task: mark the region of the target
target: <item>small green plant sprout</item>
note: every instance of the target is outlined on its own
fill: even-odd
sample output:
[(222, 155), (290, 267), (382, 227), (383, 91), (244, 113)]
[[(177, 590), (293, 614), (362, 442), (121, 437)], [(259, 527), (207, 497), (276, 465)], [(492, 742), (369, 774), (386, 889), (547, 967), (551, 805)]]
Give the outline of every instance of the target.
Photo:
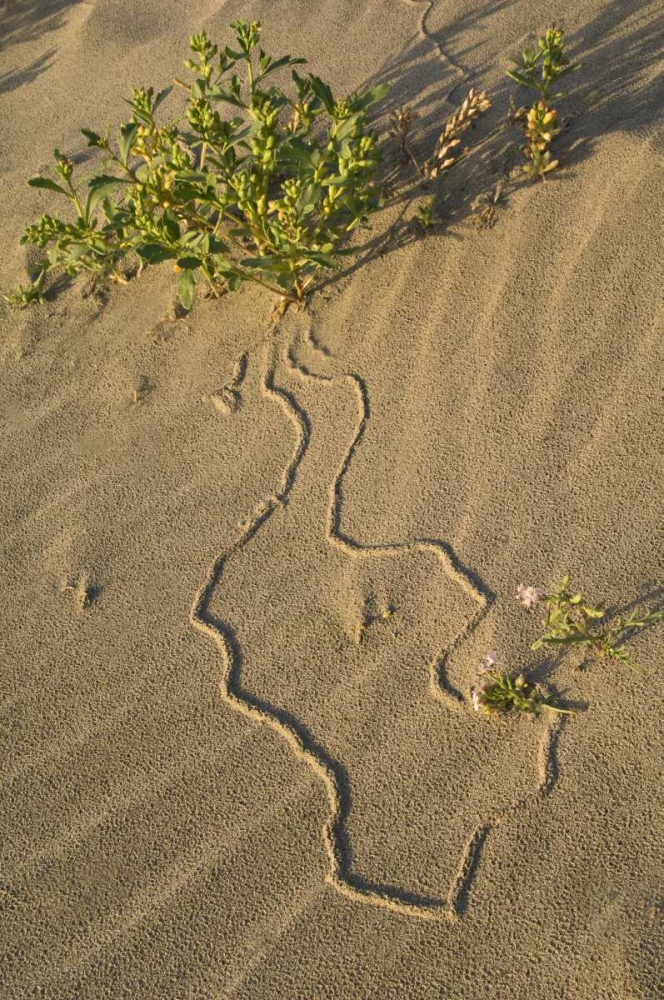
[[(155, 93), (152, 88), (133, 90), (130, 120), (121, 126), (116, 141), (89, 129), (82, 130), (90, 146), (106, 154), (106, 172), (76, 185), (72, 160), (55, 151), (57, 180), (37, 176), (27, 183), (58, 193), (72, 203), (74, 222), (46, 215), (27, 229), (22, 241), (49, 252), (40, 270), (39, 287), (14, 293), (20, 305), (36, 299), (46, 273), (59, 267), (71, 276), (85, 270), (125, 282), (122, 263), (128, 255), (137, 255), (143, 267), (169, 261), (178, 277), (178, 299), (185, 310), (191, 309), (198, 281), (204, 281), (213, 297), (252, 281), (279, 295), (279, 311), (302, 301), (322, 270), (337, 268), (350, 236), (383, 203), (375, 176), (380, 158), (376, 135), (368, 129), (368, 110), (386, 95), (388, 86), (381, 84), (339, 100), (317, 75), (300, 75), (294, 67), (306, 60), (285, 55), (275, 60), (259, 47), (260, 23), (233, 22), (234, 45), (220, 49), (202, 32), (189, 40), (193, 57), (184, 63), (194, 76), (192, 83), (173, 82), (187, 93), (186, 116), (161, 124), (158, 113), (173, 87)], [(290, 69), (292, 84), (288, 92), (273, 84), (274, 74)]]
[(525, 172), (533, 179), (544, 179), (547, 174), (559, 165), (559, 161), (553, 158), (549, 146), (560, 131), (557, 125), (557, 112), (551, 106), (551, 100), (565, 96), (562, 91), (551, 92), (561, 77), (580, 68), (581, 62), (571, 63), (565, 52), (562, 30), (554, 26), (547, 29), (544, 35), (538, 39), (536, 48), (528, 48), (523, 51), (521, 60), (513, 60), (519, 69), (507, 70), (507, 75), (517, 83), (535, 90), (540, 96), (530, 109), (523, 107), (511, 112), (511, 120), (523, 119), (526, 144), (522, 149), (527, 161), (524, 167)]
[(44, 296), (42, 290), (46, 275), (46, 271), (43, 267), (38, 269), (31, 284), (26, 286), (20, 285), (15, 289), (7, 293), (2, 293), (1, 297), (10, 305), (17, 308), (24, 308), (33, 303), (40, 303), (44, 301)]
[(521, 673), (515, 677), (511, 674), (498, 668), (497, 664), (498, 658), (495, 653), (487, 653), (477, 671), (481, 678), (477, 686), (471, 689), (471, 695), (474, 710), (489, 715), (499, 714), (514, 711), (534, 715), (538, 714), (543, 709), (561, 714), (573, 714), (572, 710), (564, 709), (554, 704), (551, 696), (542, 685), (533, 684)]
[(547, 29), (544, 35), (538, 39), (536, 48), (528, 48), (523, 51), (521, 60), (513, 59), (518, 69), (507, 71), (507, 75), (516, 82), (537, 91), (544, 102), (549, 105), (550, 100), (565, 96), (563, 92), (552, 93), (552, 87), (565, 75), (582, 67), (582, 62), (571, 63), (564, 51), (563, 31), (554, 25)]
[(581, 593), (575, 593), (570, 587), (570, 576), (566, 575), (559, 586), (549, 594), (538, 588), (521, 584), (517, 589), (517, 598), (526, 609), (531, 609), (541, 602), (547, 609), (542, 622), (544, 632), (530, 647), (534, 650), (544, 647), (561, 647), (573, 645), (587, 646), (601, 657), (616, 659), (630, 666), (635, 666), (626, 649), (625, 643), (620, 644), (621, 638), (628, 636), (631, 631), (658, 622), (664, 616), (662, 611), (650, 612), (634, 611), (627, 617), (620, 616), (608, 627), (597, 624), (607, 615), (603, 605), (593, 606), (588, 604)]
[(435, 215), (435, 199), (432, 195), (420, 203), (417, 209), (417, 220), (424, 230), (427, 230), (439, 221)]
[(461, 144), (461, 135), (483, 114), (491, 107), (486, 91), (477, 94), (472, 88), (463, 103), (447, 120), (443, 129), (438, 138), (432, 157), (424, 163), (421, 173), (426, 180), (433, 180), (442, 172), (450, 168), (457, 162), (464, 151), (458, 148)]

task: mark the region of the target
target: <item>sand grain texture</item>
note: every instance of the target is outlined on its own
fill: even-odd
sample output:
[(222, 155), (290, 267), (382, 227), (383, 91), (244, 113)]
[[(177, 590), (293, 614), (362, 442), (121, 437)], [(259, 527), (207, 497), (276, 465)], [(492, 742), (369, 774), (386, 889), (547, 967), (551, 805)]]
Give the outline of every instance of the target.
[(173, 296), (167, 267), (100, 299), (77, 283), (38, 309), (18, 313), (0, 305), (0, 745), (0, 998), (264, 999), (649, 1000), (656, 995), (661, 937), (661, 722), (661, 631), (646, 629), (632, 644), (639, 671), (566, 659), (548, 677), (579, 711), (572, 720), (480, 720), (466, 703), (478, 660), (491, 648), (513, 666), (527, 666), (534, 623), (512, 598), (517, 582), (551, 583), (569, 569), (587, 593), (619, 609), (638, 599), (661, 605), (661, 241), (655, 207), (661, 200), (661, 132), (657, 127), (657, 11), (655, 3), (486, 3), (405, 0), (209, 2), (13, 0), (0, 22), (4, 287), (20, 280), (27, 256), (16, 248), (23, 225), (56, 205), (23, 180), (47, 167), (53, 146), (82, 154), (80, 127), (118, 121), (129, 84), (163, 84), (180, 69), (188, 36), (202, 25), (220, 41), (234, 16), (261, 17), (268, 51), (301, 54), (342, 92), (381, 79), (394, 84), (386, 109), (410, 102), (419, 110), (417, 142), (423, 149), (466, 86), (488, 86), (497, 108), (507, 105), (504, 59), (555, 14), (586, 63), (569, 100), (570, 126), (560, 145), (565, 168), (547, 184), (512, 189), (491, 230), (477, 231), (469, 216), (472, 198), (513, 166), (514, 151), (500, 137), (444, 180), (454, 214), (446, 232), (413, 241), (393, 208), (375, 220), (368, 260), (317, 293), (307, 314), (287, 315), (273, 339), (264, 338), (273, 302), (258, 289), (200, 305), (183, 322), (163, 322)]

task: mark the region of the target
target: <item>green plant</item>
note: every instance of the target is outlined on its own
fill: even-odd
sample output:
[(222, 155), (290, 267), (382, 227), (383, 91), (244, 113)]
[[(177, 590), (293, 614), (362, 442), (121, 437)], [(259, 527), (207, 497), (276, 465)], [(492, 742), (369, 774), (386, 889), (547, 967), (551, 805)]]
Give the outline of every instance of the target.
[(543, 686), (531, 683), (522, 672), (516, 677), (507, 672), (496, 668), (497, 656), (490, 652), (484, 659), (478, 670), (481, 680), (471, 691), (474, 710), (490, 715), (514, 711), (529, 714), (537, 714), (543, 709), (562, 714), (573, 714), (572, 710), (560, 708), (553, 703), (552, 696)]
[(528, 161), (524, 166), (525, 172), (533, 179), (542, 178), (549, 172), (559, 166), (559, 160), (553, 158), (548, 147), (560, 130), (557, 126), (557, 113), (554, 109), (550, 109), (544, 101), (539, 101), (527, 111), (524, 132), (527, 144), (524, 148), (524, 153)]
[(15, 289), (7, 293), (2, 293), (1, 297), (12, 306), (22, 308), (33, 303), (40, 303), (44, 301), (44, 296), (42, 290), (46, 274), (45, 269), (40, 267), (34, 272), (29, 272), (34, 279), (31, 284), (26, 286), (20, 285)]
[(580, 68), (581, 62), (571, 63), (564, 50), (563, 30), (552, 25), (537, 41), (537, 48), (527, 48), (523, 51), (521, 60), (516, 59), (512, 60), (519, 68), (515, 70), (508, 70), (507, 75), (514, 81), (537, 91), (547, 105), (551, 99), (564, 96), (563, 92), (551, 93), (552, 87), (565, 75)]
[[(193, 56), (185, 64), (196, 76), (190, 85), (174, 81), (187, 95), (186, 116), (160, 125), (155, 115), (172, 90), (171, 86), (156, 95), (152, 88), (133, 90), (130, 120), (120, 128), (117, 142), (89, 129), (82, 130), (90, 147), (102, 150), (113, 173), (104, 173), (77, 185), (73, 181), (74, 162), (55, 150), (57, 181), (37, 176), (27, 183), (65, 195), (76, 213), (73, 223), (47, 215), (26, 230), (22, 241), (48, 251), (32, 288), (14, 293), (10, 300), (19, 305), (36, 300), (46, 273), (59, 267), (72, 276), (84, 270), (125, 282), (121, 264), (129, 254), (137, 254), (143, 267), (171, 260), (178, 276), (178, 296), (183, 308), (190, 309), (201, 276), (214, 296), (252, 280), (279, 294), (281, 311), (293, 302), (301, 302), (323, 268), (337, 268), (339, 256), (352, 251), (343, 242), (382, 204), (375, 175), (379, 159), (376, 135), (367, 129), (367, 110), (386, 94), (386, 84), (337, 101), (328, 85), (312, 73), (302, 77), (293, 67), (306, 60), (284, 56), (276, 60), (259, 49), (260, 23), (234, 22), (235, 48), (218, 49), (202, 32), (189, 40)], [(290, 94), (271, 83), (273, 73), (290, 67), (294, 91)], [(218, 106), (229, 108), (233, 117), (221, 118)]]
[(542, 621), (544, 632), (530, 647), (535, 650), (544, 646), (557, 647), (572, 645), (585, 645), (602, 657), (616, 659), (634, 667), (624, 642), (620, 645), (620, 640), (627, 637), (632, 630), (644, 627), (661, 620), (663, 611), (649, 612), (634, 611), (627, 617), (619, 616), (612, 624), (602, 627), (597, 624), (607, 615), (602, 605), (594, 606), (587, 603), (583, 595), (570, 589), (570, 578), (567, 574), (559, 585), (550, 595), (539, 589), (521, 584), (517, 591), (517, 597), (525, 607), (530, 608), (541, 602), (546, 608), (546, 613)]
[(551, 100), (565, 96), (561, 91), (552, 94), (552, 89), (563, 76), (580, 68), (581, 62), (571, 63), (565, 52), (562, 30), (554, 26), (547, 29), (544, 35), (537, 40), (537, 48), (527, 48), (523, 51), (521, 60), (513, 60), (519, 69), (507, 71), (507, 75), (516, 82), (537, 91), (541, 97), (529, 109), (522, 107), (512, 112), (512, 119), (525, 119), (524, 132), (526, 143), (522, 150), (527, 160), (523, 170), (533, 179), (544, 178), (546, 174), (558, 166), (559, 161), (553, 158), (548, 148), (560, 131), (557, 125), (557, 113), (551, 106)]
[(439, 221), (435, 215), (435, 198), (431, 196), (424, 199), (417, 207), (417, 220), (425, 231), (436, 224)]

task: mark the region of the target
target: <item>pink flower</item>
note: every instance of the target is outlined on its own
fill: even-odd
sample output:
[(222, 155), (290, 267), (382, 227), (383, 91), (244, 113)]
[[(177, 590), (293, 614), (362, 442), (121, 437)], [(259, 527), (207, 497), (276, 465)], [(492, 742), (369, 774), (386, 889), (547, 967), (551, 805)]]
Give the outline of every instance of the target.
[(489, 652), (484, 657), (478, 669), (480, 674), (494, 671), (494, 667), (498, 660), (498, 655), (494, 652)]
[(521, 582), (517, 588), (516, 597), (525, 608), (530, 609), (534, 607), (542, 598), (546, 596), (546, 592), (539, 588), (532, 586), (527, 586)]

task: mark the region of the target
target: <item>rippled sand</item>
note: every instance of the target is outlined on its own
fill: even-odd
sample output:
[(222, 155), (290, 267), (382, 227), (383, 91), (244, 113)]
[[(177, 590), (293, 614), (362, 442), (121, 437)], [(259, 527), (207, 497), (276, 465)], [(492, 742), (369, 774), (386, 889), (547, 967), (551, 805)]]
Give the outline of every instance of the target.
[[(268, 1000), (648, 1000), (655, 996), (662, 912), (658, 824), (661, 630), (647, 629), (631, 643), (639, 669), (528, 654), (537, 624), (513, 599), (519, 581), (551, 585), (568, 570), (588, 595), (616, 609), (661, 602), (661, 131), (657, 131), (657, 5), (587, 0), (583, 3), (350, 0), (225, 2), (13, 0), (0, 23), (0, 85), (3, 290), (21, 279), (27, 258), (18, 242), (23, 226), (58, 203), (23, 181), (47, 168), (54, 145), (71, 155), (86, 150), (79, 128), (120, 123), (131, 84), (163, 86), (180, 70), (188, 36), (201, 27), (222, 43), (233, 17), (261, 17), (265, 49), (301, 55), (342, 94), (380, 79), (394, 84), (384, 109), (414, 105), (422, 150), (469, 86), (488, 87), (495, 107), (472, 136), (477, 152), (444, 178), (446, 226), (416, 240), (396, 204), (372, 221), (371, 252), (266, 338), (273, 301), (259, 288), (198, 305), (183, 322), (164, 322), (174, 294), (168, 266), (99, 298), (80, 280), (40, 307), (19, 313), (0, 304), (0, 744), (0, 998)], [(570, 117), (558, 147), (564, 168), (539, 186), (514, 183), (515, 135), (489, 133), (509, 102), (506, 59), (554, 17), (564, 23), (573, 54), (586, 60), (560, 113)], [(578, 713), (568, 721), (481, 719), (468, 706), (478, 661), (491, 648), (514, 668), (534, 667)], [(503, 180), (504, 194), (491, 230), (474, 226), (471, 201)]]

